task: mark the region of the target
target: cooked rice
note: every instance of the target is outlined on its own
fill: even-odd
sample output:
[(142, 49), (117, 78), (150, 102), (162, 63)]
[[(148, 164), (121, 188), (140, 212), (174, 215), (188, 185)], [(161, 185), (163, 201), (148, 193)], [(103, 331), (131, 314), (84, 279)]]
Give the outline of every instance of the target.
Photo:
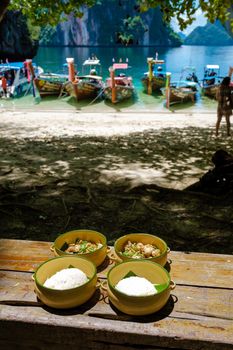
[(125, 278), (121, 280), (116, 284), (115, 288), (119, 291), (125, 294), (132, 296), (144, 296), (153, 295), (157, 293), (157, 291), (153, 284), (145, 278), (143, 277), (133, 276), (131, 277)]
[(45, 281), (44, 286), (48, 288), (60, 290), (64, 290), (74, 288), (82, 285), (88, 281), (88, 279), (85, 273), (79, 269), (77, 268), (65, 268), (67, 269), (60, 270)]

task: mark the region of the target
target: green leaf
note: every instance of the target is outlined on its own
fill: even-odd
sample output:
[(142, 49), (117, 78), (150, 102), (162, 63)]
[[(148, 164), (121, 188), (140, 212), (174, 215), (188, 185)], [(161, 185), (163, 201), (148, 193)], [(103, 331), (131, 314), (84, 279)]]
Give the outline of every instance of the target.
[(167, 283), (163, 284), (154, 284), (154, 286), (157, 292), (159, 293), (166, 289), (168, 285), (167, 284)]
[(68, 268), (76, 268), (72, 265), (69, 265)]
[(133, 271), (129, 271), (123, 278), (123, 279), (131, 277), (135, 276), (133, 277), (137, 276)]

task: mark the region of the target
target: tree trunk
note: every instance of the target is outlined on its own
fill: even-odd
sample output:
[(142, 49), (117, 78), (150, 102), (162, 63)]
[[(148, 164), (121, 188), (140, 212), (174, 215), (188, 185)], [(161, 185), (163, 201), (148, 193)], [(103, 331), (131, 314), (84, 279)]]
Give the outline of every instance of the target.
[(10, 0), (1, 0), (0, 3), (0, 22), (1, 22), (8, 7), (10, 3)]

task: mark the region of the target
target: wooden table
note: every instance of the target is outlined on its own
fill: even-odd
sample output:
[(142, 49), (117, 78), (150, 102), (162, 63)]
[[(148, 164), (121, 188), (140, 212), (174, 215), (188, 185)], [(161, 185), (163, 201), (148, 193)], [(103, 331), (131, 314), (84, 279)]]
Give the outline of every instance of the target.
[[(79, 350), (98, 349), (102, 350), (157, 349), (233, 349), (233, 257), (229, 255), (221, 255), (198, 253), (170, 252), (169, 257), (171, 261), (171, 276), (177, 285), (165, 307), (157, 313), (149, 316), (135, 317), (122, 314), (113, 308), (98, 290), (88, 303), (78, 308), (70, 310), (59, 310), (51, 309), (38, 302), (34, 293), (34, 285), (31, 277), (32, 273), (40, 263), (53, 256), (49, 248), (52, 243), (2, 239), (0, 243), (0, 311), (1, 332), (0, 341), (1, 350), (16, 350), (27, 349), (34, 350), (59, 349)], [(108, 267), (99, 272), (100, 277), (105, 277)]]

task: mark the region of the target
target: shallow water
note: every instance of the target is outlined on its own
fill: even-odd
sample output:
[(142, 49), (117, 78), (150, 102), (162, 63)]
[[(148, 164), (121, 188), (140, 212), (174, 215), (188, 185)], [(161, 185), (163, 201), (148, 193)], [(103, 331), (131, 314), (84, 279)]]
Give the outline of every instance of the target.
[[(227, 75), (229, 67), (233, 61), (233, 49), (229, 46), (220, 47), (192, 46), (183, 46), (178, 48), (135, 47), (131, 48), (81, 47), (70, 47), (40, 48), (34, 61), (46, 71), (53, 72), (61, 72), (63, 64), (67, 57), (74, 57), (76, 62), (78, 71), (82, 72), (82, 62), (93, 54), (97, 56), (101, 61), (102, 67), (102, 74), (105, 79), (108, 75), (108, 68), (111, 64), (114, 57), (117, 62), (120, 57), (124, 60), (128, 58), (131, 67), (129, 73), (133, 78), (136, 91), (134, 98), (123, 102), (114, 106), (106, 101), (100, 100), (94, 102), (90, 101), (83, 101), (78, 103), (73, 99), (68, 97), (59, 99), (51, 97), (45, 98), (42, 100), (33, 98), (31, 94), (23, 97), (17, 98), (13, 100), (0, 99), (0, 107), (12, 109), (57, 110), (73, 110), (83, 112), (101, 112), (105, 111), (109, 112), (113, 111), (135, 112), (139, 111), (158, 112), (166, 111), (165, 102), (164, 98), (160, 95), (155, 95), (149, 96), (143, 91), (141, 83), (141, 78), (147, 69), (146, 61), (148, 57), (155, 57), (155, 52), (159, 51), (159, 59), (164, 59), (166, 63), (166, 70), (172, 72), (172, 80), (177, 80), (180, 76), (182, 68), (186, 66), (195, 66), (199, 80), (203, 77), (204, 67), (207, 64), (220, 64), (220, 74), (223, 76)], [(170, 110), (182, 112), (182, 110), (193, 112), (204, 111), (214, 111), (216, 108), (216, 102), (208, 98), (198, 94), (195, 104), (189, 103), (173, 105)]]

